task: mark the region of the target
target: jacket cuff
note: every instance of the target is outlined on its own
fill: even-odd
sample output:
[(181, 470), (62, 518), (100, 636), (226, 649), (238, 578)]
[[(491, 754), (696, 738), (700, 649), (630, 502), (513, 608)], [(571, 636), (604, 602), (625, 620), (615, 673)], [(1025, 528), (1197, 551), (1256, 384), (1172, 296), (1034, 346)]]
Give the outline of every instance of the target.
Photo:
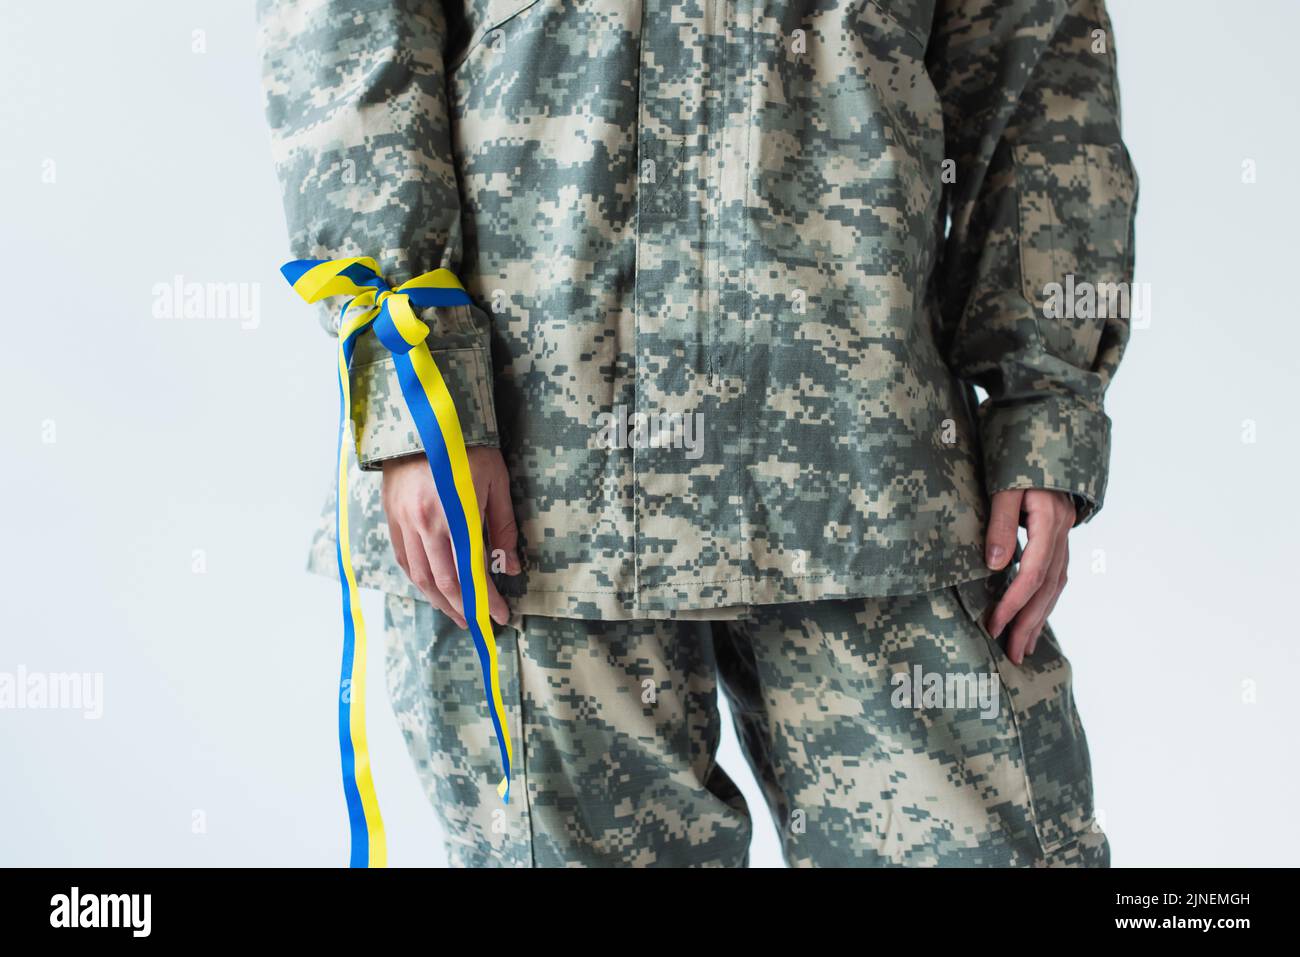
[[(386, 460), (423, 452), (423, 444), (405, 403), (391, 354), (352, 367), (350, 379), (352, 392), (353, 426), (357, 437), (359, 465), (363, 471), (378, 471)], [(466, 446), (499, 446), (499, 440), (492, 394), (490, 350), (485, 336), (478, 344), (430, 350), (454, 402)]]
[(1075, 396), (1058, 395), (1006, 403), (985, 402), (978, 410), (986, 484), (989, 495), (1009, 489), (1041, 489), (1065, 492), (1074, 496), (1079, 524), (1090, 520), (1102, 507), (1108, 474), (1111, 421), (1102, 409)]

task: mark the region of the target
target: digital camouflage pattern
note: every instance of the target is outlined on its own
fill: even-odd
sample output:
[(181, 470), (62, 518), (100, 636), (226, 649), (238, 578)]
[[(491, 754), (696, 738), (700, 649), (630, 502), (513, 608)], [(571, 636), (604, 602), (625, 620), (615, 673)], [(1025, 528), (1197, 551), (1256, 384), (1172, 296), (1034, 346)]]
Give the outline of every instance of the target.
[[(474, 298), (474, 308), (427, 311), (433, 354), (450, 375), (465, 430), (476, 442), (501, 444), (510, 470), (525, 573), (503, 586), (518, 614), (591, 618), (742, 617), (750, 605), (927, 592), (987, 575), (981, 555), (988, 494), (1007, 488), (1052, 488), (1074, 493), (1084, 520), (1102, 503), (1110, 441), (1102, 399), (1128, 337), (1126, 316), (1049, 308), (1050, 283), (1128, 283), (1137, 180), (1120, 136), (1113, 37), (1102, 0), (703, 0), (685, 5), (658, 0), (259, 0), (268, 112), (295, 257), (376, 256), (393, 284), (436, 266), (454, 269)], [(382, 355), (354, 370), (362, 468), (419, 448)], [(375, 474), (353, 475), (354, 548), (360, 583), (415, 597), (390, 554)], [(599, 423), (617, 413), (703, 415), (702, 454), (644, 441), (608, 448)], [(312, 566), (336, 573), (327, 516)]]
[[(388, 595), (385, 633), (389, 694), (420, 778), (443, 824), (453, 866), (745, 866), (752, 826), (746, 802), (716, 759), (720, 733), (717, 685), (729, 696), (741, 744), (763, 788), (790, 866), (1108, 866), (1109, 846), (1094, 817), (1088, 751), (1071, 692), (1070, 668), (1049, 628), (1025, 665), (1015, 666), (977, 622), (993, 588), (983, 580), (920, 595), (756, 607), (744, 618), (732, 622), (604, 621), (531, 617), (501, 633), (502, 686), (516, 758), (509, 806), (495, 795), (496, 752), (474, 651), (467, 635), (427, 603)], [(896, 706), (895, 677), (917, 668), (946, 675), (988, 675), (999, 691), (994, 709)]]

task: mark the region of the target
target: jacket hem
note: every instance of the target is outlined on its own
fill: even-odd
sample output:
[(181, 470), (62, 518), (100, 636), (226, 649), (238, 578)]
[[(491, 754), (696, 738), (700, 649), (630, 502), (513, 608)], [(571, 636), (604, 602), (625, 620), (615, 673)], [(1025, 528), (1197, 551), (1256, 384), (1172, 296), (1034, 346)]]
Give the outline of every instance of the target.
[[(956, 547), (943, 563), (900, 574), (897, 570), (859, 575), (832, 574), (763, 580), (745, 578), (709, 587), (709, 597), (683, 596), (678, 588), (646, 589), (638, 598), (626, 592), (587, 592), (531, 590), (520, 596), (507, 596), (513, 619), (524, 616), (601, 620), (736, 620), (747, 616), (751, 606), (890, 597), (925, 593), (983, 579), (998, 574), (984, 564), (982, 542)], [(380, 571), (357, 568), (358, 585), (427, 602), (423, 595), (404, 577)], [(337, 567), (310, 560), (307, 570), (337, 580)]]

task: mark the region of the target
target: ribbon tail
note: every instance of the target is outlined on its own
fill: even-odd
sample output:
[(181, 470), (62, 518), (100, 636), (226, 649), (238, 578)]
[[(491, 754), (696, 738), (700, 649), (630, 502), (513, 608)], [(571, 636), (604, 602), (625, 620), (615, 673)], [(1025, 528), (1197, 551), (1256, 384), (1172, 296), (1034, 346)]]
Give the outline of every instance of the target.
[(365, 726), (366, 636), (355, 573), (350, 556), (346, 439), (351, 423), (349, 368), (356, 337), (382, 314), (376, 333), (393, 354), (403, 394), (418, 428), (451, 532), (467, 622), (478, 653), (504, 773), (497, 792), (508, 802), (511, 771), (511, 744), (499, 685), (497, 651), (487, 604), (487, 582), (481, 521), (455, 406), (424, 339), (428, 332), (411, 307), (466, 305), (471, 300), (453, 273), (441, 268), (403, 283), (399, 296), (390, 292), (374, 259), (359, 257), (333, 260), (294, 260), (280, 270), (299, 296), (310, 303), (341, 294), (352, 297), (340, 312), (338, 363), (340, 398), (336, 522), (336, 551), (344, 625), (344, 639), (339, 694), (338, 723), (343, 782), (351, 835), (350, 866), (386, 867), (386, 840), (371, 772)]
[(496, 735), (504, 775), (497, 792), (508, 803), (512, 748), (499, 681), (498, 653), (488, 607), (487, 578), (481, 520), (463, 438), (453, 400), (426, 343), (421, 341), (405, 353), (394, 353), (394, 362), (403, 395), (421, 438), (452, 539), (465, 616), (478, 655), (492, 723)]
[(338, 708), (338, 725), (343, 783), (351, 834), (350, 867), (386, 867), (386, 840), (371, 771), (365, 725), (365, 703), (367, 642), (355, 573), (351, 560), (348, 519), (347, 449), (345, 439), (349, 433), (351, 412), (349, 369), (355, 334), (340, 340), (338, 355), (340, 402), (336, 520), (336, 553), (341, 589), (344, 637)]

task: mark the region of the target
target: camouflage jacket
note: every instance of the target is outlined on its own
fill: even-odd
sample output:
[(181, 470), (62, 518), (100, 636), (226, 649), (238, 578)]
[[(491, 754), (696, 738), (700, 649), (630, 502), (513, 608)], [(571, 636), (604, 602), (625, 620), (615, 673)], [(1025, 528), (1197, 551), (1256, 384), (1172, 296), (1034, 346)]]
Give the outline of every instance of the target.
[[(1102, 398), (1126, 344), (1137, 180), (1121, 138), (1113, 37), (1103, 0), (496, 0), (259, 0), (267, 109), (294, 257), (375, 256), (392, 284), (441, 265), (457, 272), (475, 305), (426, 311), (431, 346), (455, 397), (468, 442), (501, 445), (511, 474), (525, 573), (501, 584), (518, 614), (612, 618), (731, 617), (750, 604), (920, 592), (986, 576), (982, 545), (988, 495), (1012, 487), (1070, 491), (1084, 521), (1102, 505), (1111, 431)], [(359, 466), (353, 471), (352, 540), (361, 584), (415, 596), (392, 557), (379, 499), (379, 463), (420, 450), (382, 346), (362, 342), (352, 370)], [(329, 510), (314, 547), (313, 567), (334, 574)], [(304, 308), (285, 288), (285, 322)]]

